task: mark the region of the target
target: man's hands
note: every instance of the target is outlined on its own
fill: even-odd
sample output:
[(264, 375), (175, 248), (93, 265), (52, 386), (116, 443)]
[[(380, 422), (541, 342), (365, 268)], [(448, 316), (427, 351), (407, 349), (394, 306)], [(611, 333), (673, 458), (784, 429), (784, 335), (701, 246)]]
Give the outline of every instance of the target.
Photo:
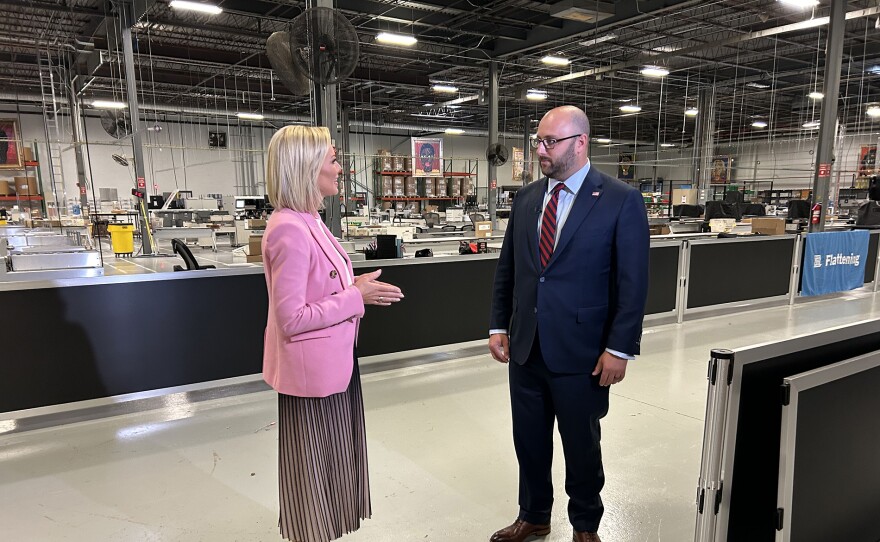
[(597, 364), (592, 374), (593, 376), (600, 375), (600, 386), (608, 386), (619, 383), (624, 379), (628, 360), (614, 356), (605, 350), (600, 356)]
[(491, 334), (489, 340), (489, 349), (492, 356), (495, 360), (502, 363), (506, 363), (510, 361), (509, 346), (509, 338), (507, 334), (501, 333)]

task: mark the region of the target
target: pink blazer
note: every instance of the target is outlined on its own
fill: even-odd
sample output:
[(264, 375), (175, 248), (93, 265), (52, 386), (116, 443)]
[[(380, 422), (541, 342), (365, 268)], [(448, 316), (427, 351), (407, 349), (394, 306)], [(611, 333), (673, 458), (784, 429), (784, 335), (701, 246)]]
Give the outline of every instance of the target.
[[(354, 347), (359, 321), (365, 312), (362, 297), (356, 287), (347, 284), (345, 271), (337, 254), (345, 252), (323, 224), (318, 222), (313, 215), (280, 208), (272, 213), (262, 240), (262, 248), (269, 299), (268, 321), (265, 334), (263, 372), (264, 380), (278, 392), (301, 397), (323, 397), (346, 390), (352, 376)], [(353, 277), (351, 262), (345, 256), (345, 264)]]

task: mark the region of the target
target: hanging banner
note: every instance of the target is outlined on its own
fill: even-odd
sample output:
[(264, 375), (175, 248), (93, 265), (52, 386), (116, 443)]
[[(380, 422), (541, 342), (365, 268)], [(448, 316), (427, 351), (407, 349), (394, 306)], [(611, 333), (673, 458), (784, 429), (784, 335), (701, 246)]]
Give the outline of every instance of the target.
[(862, 146), (860, 152), (858, 166), (858, 176), (869, 176), (874, 174), (875, 169), (877, 145), (871, 145), (869, 146)]
[(820, 295), (854, 289), (863, 286), (865, 275), (865, 266), (869, 265), (868, 258), (869, 233), (866, 229), (853, 231), (808, 233), (806, 238), (803, 264), (802, 287), (801, 295), (806, 296)]
[(618, 179), (623, 180), (631, 180), (635, 178), (634, 153), (619, 153), (618, 170)]
[(436, 138), (411, 138), (412, 144), (413, 168), (413, 176), (442, 176), (443, 172), (441, 163), (442, 151), (442, 139)]
[(731, 179), (731, 169), (732, 157), (723, 155), (721, 156), (717, 156), (713, 159), (711, 173), (711, 184), (727, 184)]

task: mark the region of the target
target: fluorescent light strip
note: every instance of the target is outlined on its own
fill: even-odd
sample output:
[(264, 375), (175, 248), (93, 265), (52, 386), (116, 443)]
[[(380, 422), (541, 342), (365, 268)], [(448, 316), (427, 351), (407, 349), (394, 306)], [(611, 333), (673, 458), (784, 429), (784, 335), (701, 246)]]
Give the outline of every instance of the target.
[(539, 101), (546, 100), (548, 96), (547, 92), (536, 90), (528, 90), (526, 94), (526, 100)]
[(866, 111), (866, 114), (870, 117), (875, 118), (880, 117), (880, 106), (871, 106), (873, 107), (869, 107)]
[(754, 88), (759, 89), (766, 89), (770, 87), (770, 85), (762, 83), (756, 82), (750, 82), (745, 84), (745, 86)]
[(418, 41), (414, 36), (391, 33), (386, 32), (377, 33), (376, 40), (379, 42), (389, 44), (405, 46), (410, 46), (415, 45)]
[(263, 120), (264, 116), (261, 114), (249, 113), (243, 112), (239, 112), (235, 114), (238, 118), (246, 120)]
[(815, 129), (820, 127), (820, 122), (818, 121), (810, 121), (803, 124), (802, 127), (806, 129)]
[(815, 91), (808, 93), (808, 97), (815, 100), (823, 99), (824, 98), (824, 94), (820, 92), (816, 91)]
[(685, 110), (684, 115), (693, 117), (697, 116), (699, 112), (697, 108), (689, 108)]
[(223, 9), (218, 6), (204, 3), (181, 0), (172, 0), (169, 5), (173, 8), (188, 11), (195, 11), (208, 14), (216, 15), (222, 13)]
[(676, 146), (672, 143), (662, 143), (658, 146), (666, 148), (672, 147)]
[(804, 8), (817, 6), (820, 2), (817, 0), (778, 0), (780, 3), (793, 6), (798, 7)]
[(641, 111), (641, 107), (637, 105), (624, 105), (619, 108), (621, 112), (628, 113), (637, 113)]
[(612, 140), (608, 138), (596, 138), (594, 141), (601, 144), (608, 144), (612, 142)]
[(548, 55), (541, 58), (541, 62), (545, 63), (545, 64), (561, 66), (566, 66), (570, 64), (570, 60), (566, 58), (562, 57)]
[(458, 135), (464, 133), (464, 129), (454, 128), (446, 128), (445, 131), (446, 134)]
[(107, 109), (123, 109), (128, 107), (126, 103), (114, 101), (96, 100), (91, 103), (92, 107), (96, 108)]
[(580, 45), (588, 47), (602, 43), (606, 41), (612, 40), (618, 37), (616, 34), (610, 33), (612, 34), (607, 34), (603, 36), (580, 42)]
[(764, 128), (768, 127), (768, 123), (764, 121), (754, 121), (751, 125), (752, 127), (759, 128)]
[(650, 77), (664, 77), (669, 75), (669, 71), (663, 67), (657, 66), (646, 66), (641, 69), (641, 74)]
[(454, 86), (437, 84), (432, 86), (432, 89), (437, 92), (453, 93), (458, 92), (458, 88)]

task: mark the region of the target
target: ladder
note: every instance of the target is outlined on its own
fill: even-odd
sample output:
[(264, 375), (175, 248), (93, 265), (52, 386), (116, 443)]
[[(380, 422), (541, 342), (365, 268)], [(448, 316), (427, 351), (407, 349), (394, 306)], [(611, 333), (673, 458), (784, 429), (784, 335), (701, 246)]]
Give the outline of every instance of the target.
[[(60, 69), (60, 65), (53, 65), (51, 53), (47, 50), (38, 50), (37, 55), (42, 103), (42, 110), (49, 165), (49, 178), (51, 186), (51, 191), (59, 214), (65, 214), (67, 197), (62, 166), (62, 150), (61, 145), (62, 139), (61, 114), (63, 105), (56, 92), (56, 85), (63, 85), (63, 78), (55, 72)], [(60, 199), (58, 192), (59, 185), (61, 189)]]

